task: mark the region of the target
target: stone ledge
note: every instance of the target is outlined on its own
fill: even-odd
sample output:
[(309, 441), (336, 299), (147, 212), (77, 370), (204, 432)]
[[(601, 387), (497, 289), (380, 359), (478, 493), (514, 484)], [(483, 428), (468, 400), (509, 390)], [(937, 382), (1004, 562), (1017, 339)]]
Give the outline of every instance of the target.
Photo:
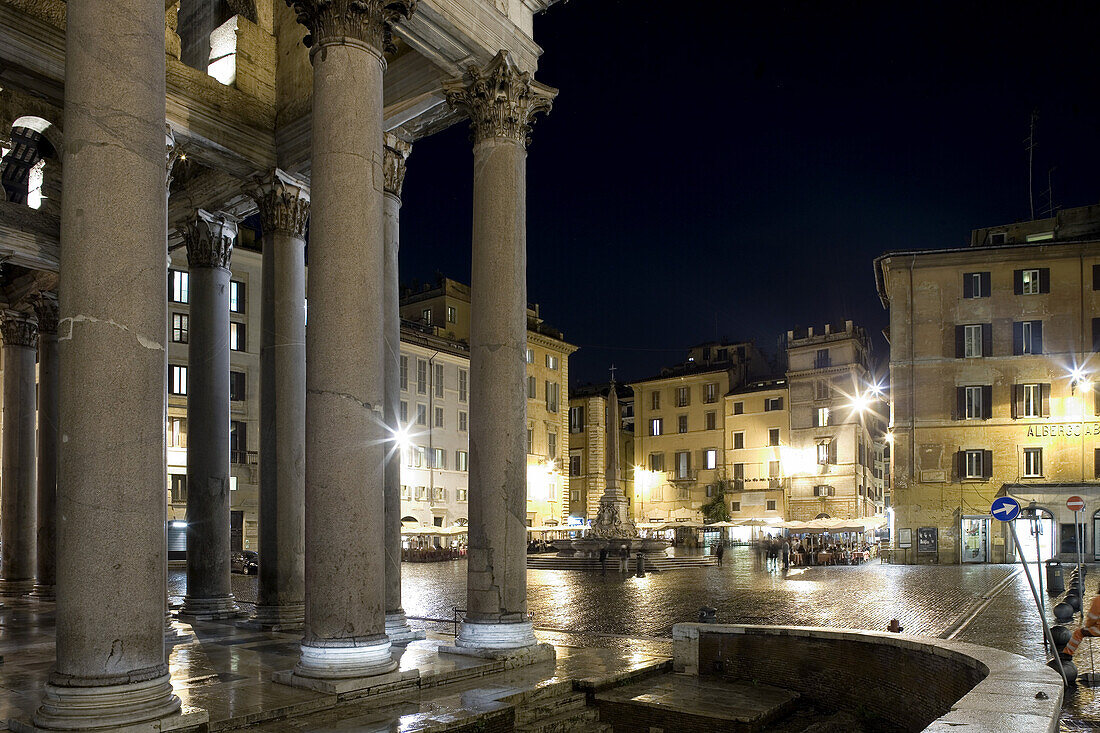
[[(208, 714), (206, 710), (184, 705), (180, 712), (164, 718), (120, 727), (116, 726), (109, 728), (114, 733), (197, 733), (205, 729), (208, 723)], [(10, 719), (8, 723), (9, 729), (18, 733), (56, 733), (56, 729), (44, 729), (16, 719)]]
[(272, 681), (278, 683), (331, 695), (337, 695), (341, 701), (362, 697), (388, 694), (419, 687), (419, 670), (399, 670), (372, 676), (341, 679), (323, 679), (298, 676), (291, 669), (272, 673)]
[(552, 644), (539, 643), (533, 646), (514, 649), (482, 649), (470, 647), (446, 646), (442, 645), (438, 647), (438, 653), (474, 657), (503, 662), (503, 669), (511, 669), (546, 662), (552, 662), (556, 660), (556, 652)]

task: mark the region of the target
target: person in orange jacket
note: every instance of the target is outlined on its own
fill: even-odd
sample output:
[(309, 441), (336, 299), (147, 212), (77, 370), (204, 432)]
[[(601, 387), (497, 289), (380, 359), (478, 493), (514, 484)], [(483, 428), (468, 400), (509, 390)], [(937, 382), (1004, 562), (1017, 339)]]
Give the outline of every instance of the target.
[(1061, 653), (1067, 656), (1072, 657), (1083, 639), (1085, 634), (1095, 637), (1100, 636), (1100, 595), (1096, 595), (1092, 600), (1088, 611), (1085, 618), (1085, 625), (1075, 630), (1070, 640)]

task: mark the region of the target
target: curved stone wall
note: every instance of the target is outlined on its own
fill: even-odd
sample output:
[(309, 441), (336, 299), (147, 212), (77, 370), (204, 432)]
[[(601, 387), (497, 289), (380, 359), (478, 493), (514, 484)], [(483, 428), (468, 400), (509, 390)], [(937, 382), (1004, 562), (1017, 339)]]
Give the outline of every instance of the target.
[(1015, 654), (966, 643), (887, 633), (817, 628), (702, 624), (680, 624), (673, 626), (674, 668), (676, 672), (756, 682), (794, 690), (818, 704), (841, 708), (910, 731), (1002, 731), (1057, 732), (1063, 694), (1061, 679), (1055, 671)]

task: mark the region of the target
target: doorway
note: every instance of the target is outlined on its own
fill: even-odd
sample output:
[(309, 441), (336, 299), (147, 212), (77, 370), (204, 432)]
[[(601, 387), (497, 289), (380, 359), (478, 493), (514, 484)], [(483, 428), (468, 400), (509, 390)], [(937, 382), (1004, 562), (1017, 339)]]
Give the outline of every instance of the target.
[(235, 552), (243, 550), (243, 534), (244, 514), (243, 510), (231, 510), (231, 551)]
[(1021, 517), (1013, 521), (1020, 545), (1017, 549), (1017, 561), (1021, 558), (1030, 563), (1035, 563), (1038, 555), (1039, 561), (1045, 561), (1055, 556), (1056, 529), (1052, 513), (1043, 509), (1037, 509), (1039, 517), (1037, 521), (1029, 517)]
[(961, 563), (984, 563), (989, 561), (989, 518), (980, 516), (962, 517), (962, 552)]

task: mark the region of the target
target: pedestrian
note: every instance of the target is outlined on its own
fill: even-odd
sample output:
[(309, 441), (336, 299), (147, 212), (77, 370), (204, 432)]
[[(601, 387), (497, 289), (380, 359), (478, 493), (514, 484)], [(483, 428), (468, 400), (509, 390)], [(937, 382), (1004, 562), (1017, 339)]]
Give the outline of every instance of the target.
[(900, 633), (904, 630), (897, 618), (891, 620), (886, 630), (893, 633)]
[(782, 569), (785, 571), (789, 570), (790, 566), (790, 546), (788, 541), (785, 537), (781, 543), (780, 550), (780, 554), (782, 562)]
[(606, 547), (602, 547), (599, 552), (599, 558), (601, 569), (601, 575), (606, 576), (607, 560), (608, 555), (608, 551)]
[(769, 569), (778, 569), (778, 563), (779, 549), (777, 540), (769, 536), (768, 545), (768, 565)]
[(1064, 657), (1072, 658), (1072, 657), (1086, 634), (1090, 636), (1100, 636), (1100, 595), (1096, 595), (1092, 600), (1087, 614), (1085, 620), (1085, 625), (1075, 630), (1069, 642), (1061, 652)]
[(628, 573), (628, 564), (630, 552), (628, 544), (625, 543), (620, 546), (619, 555), (619, 570), (622, 575)]
[(724, 550), (724, 543), (719, 542), (717, 546), (716, 554), (718, 566), (722, 566), (723, 562)]

